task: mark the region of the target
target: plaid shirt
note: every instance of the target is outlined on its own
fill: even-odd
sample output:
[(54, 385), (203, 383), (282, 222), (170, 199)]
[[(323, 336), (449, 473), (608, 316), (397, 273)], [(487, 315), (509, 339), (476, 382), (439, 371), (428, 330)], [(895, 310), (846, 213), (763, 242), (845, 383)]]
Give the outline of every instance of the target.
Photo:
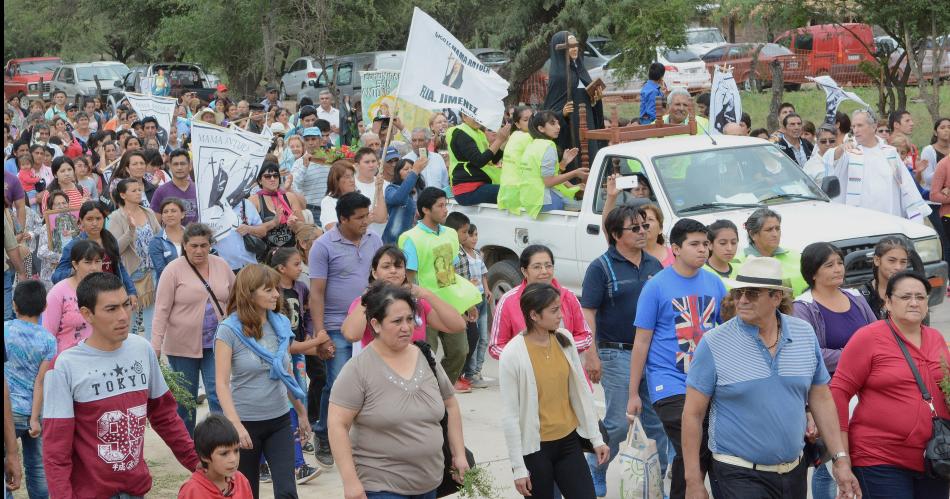
[(471, 272), (467, 255), (464, 249), (460, 246), (458, 255), (456, 261), (454, 265), (455, 267), (456, 273), (463, 277), (467, 280), (471, 281)]

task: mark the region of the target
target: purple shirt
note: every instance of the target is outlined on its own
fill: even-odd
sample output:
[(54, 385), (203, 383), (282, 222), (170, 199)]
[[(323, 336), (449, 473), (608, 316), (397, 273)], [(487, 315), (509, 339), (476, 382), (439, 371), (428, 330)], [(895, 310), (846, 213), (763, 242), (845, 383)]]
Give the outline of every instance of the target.
[(170, 181), (158, 187), (154, 192), (149, 203), (149, 204), (156, 214), (160, 215), (160, 207), (163, 200), (167, 198), (177, 198), (182, 200), (186, 208), (183, 220), (181, 225), (186, 226), (191, 223), (198, 221), (196, 188), (194, 182), (190, 182), (187, 190), (183, 191), (174, 184), (175, 183)]
[(826, 332), (825, 341), (825, 348), (832, 349), (843, 349), (856, 330), (867, 325), (867, 323), (859, 307), (849, 301), (850, 307), (848, 311), (840, 313), (831, 310), (816, 302), (821, 315), (825, 322), (825, 328)]
[(4, 173), (4, 195), (6, 203), (12, 206), (17, 201), (25, 198), (25, 192), (16, 174), (13, 174), (5, 170)]
[(329, 330), (340, 330), (351, 302), (365, 291), (368, 281), (372, 259), (378, 249), (384, 245), (380, 236), (370, 230), (364, 235), (358, 246), (343, 237), (337, 225), (315, 241), (310, 251), (308, 263), (311, 279), (326, 279), (326, 291), (324, 299), (324, 329)]
[(203, 317), (202, 330), (202, 349), (213, 348), (216, 333), (219, 322), (213, 306), (210, 297), (206, 304), (205, 312)]

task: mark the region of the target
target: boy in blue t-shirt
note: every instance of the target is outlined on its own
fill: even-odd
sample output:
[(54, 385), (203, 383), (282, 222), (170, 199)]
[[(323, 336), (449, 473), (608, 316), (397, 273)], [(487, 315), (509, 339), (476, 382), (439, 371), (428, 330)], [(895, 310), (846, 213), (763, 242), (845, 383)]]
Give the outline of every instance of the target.
[(22, 443), (27, 489), (30, 497), (44, 497), (48, 495), (46, 479), (42, 458), (41, 427), (41, 412), (43, 401), (43, 379), (56, 352), (56, 340), (46, 329), (39, 325), (39, 319), (46, 307), (46, 289), (40, 281), (26, 280), (17, 284), (13, 293), (13, 303), (16, 319), (4, 322), (4, 340), (8, 356), (4, 366), (4, 374), (9, 386), (11, 403), (16, 436)]
[[(636, 332), (631, 359), (630, 387), (639, 387), (641, 375), (645, 374), (651, 401), (641, 401), (638, 390), (631, 388), (627, 411), (629, 415), (639, 414), (643, 403), (652, 403), (677, 454), (672, 462), (672, 481), (670, 497), (684, 497), (686, 488), (681, 443), (681, 416), (685, 402), (686, 378), (695, 348), (704, 333), (716, 327), (720, 321), (720, 304), (727, 292), (721, 280), (715, 275), (702, 268), (710, 254), (706, 227), (700, 222), (686, 218), (678, 221), (671, 230), (670, 239), (676, 259), (673, 265), (656, 274), (646, 283), (639, 297), (635, 322)], [(700, 461), (704, 474), (712, 457), (707, 448), (705, 426)]]

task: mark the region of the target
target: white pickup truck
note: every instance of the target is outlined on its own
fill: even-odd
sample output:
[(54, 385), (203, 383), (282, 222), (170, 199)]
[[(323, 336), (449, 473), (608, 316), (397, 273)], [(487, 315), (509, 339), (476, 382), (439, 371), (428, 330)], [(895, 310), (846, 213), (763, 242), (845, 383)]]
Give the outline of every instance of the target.
[(740, 228), (740, 253), (749, 243), (741, 227), (749, 215), (759, 206), (768, 206), (782, 216), (782, 246), (799, 252), (811, 242), (830, 241), (846, 252), (846, 283), (855, 284), (870, 278), (872, 252), (877, 241), (888, 235), (901, 235), (910, 241), (923, 263), (926, 275), (935, 286), (930, 298), (931, 307), (944, 301), (948, 269), (942, 258), (941, 241), (931, 227), (879, 212), (831, 202), (822, 187), (835, 195), (840, 188), (836, 179), (826, 179), (825, 186), (819, 186), (774, 145), (763, 140), (747, 137), (694, 135), (634, 141), (601, 148), (593, 160), (580, 212), (556, 211), (543, 213), (536, 219), (499, 210), (492, 204), (461, 206), (453, 203), (450, 209), (464, 213), (478, 226), (479, 240), (489, 273), (489, 284), (496, 299), (522, 280), (517, 257), (529, 244), (545, 244), (553, 250), (558, 281), (579, 294), (588, 264), (606, 251), (607, 243), (601, 225), (607, 177), (615, 172), (628, 175), (640, 169), (648, 178), (655, 202), (664, 213), (666, 235), (678, 219), (689, 217), (708, 225), (718, 219), (729, 219)]

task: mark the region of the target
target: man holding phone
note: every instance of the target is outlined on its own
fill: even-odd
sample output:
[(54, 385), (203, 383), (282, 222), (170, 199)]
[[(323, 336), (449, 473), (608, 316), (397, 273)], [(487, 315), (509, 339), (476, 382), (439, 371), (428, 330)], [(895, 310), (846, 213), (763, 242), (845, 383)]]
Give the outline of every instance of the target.
[(411, 150), (403, 158), (408, 160), (415, 161), (422, 157), (428, 157), (428, 164), (421, 174), (426, 186), (436, 187), (444, 191), (451, 196), (449, 186), (448, 173), (445, 162), (441, 155), (436, 153), (428, 154), (427, 146), (430, 140), (430, 130), (426, 128), (421, 127), (413, 129), (410, 142)]

